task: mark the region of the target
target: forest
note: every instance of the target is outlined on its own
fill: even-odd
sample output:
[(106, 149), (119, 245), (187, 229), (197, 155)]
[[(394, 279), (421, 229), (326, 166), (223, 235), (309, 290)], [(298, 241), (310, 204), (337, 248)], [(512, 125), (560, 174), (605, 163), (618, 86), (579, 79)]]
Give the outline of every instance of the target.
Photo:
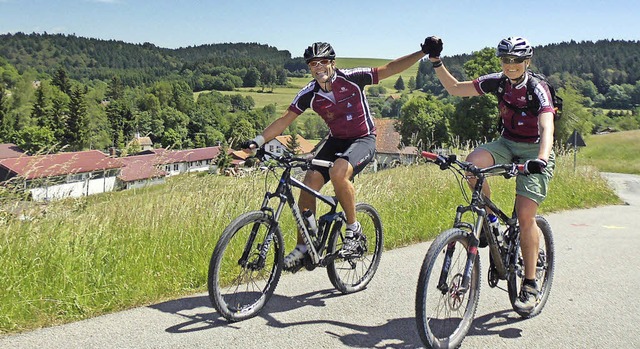
[[(102, 40), (59, 34), (0, 34), (0, 143), (12, 142), (29, 153), (113, 148), (123, 155), (136, 152), (129, 148), (129, 141), (137, 134), (150, 137), (156, 146), (179, 148), (203, 147), (251, 138), (277, 116), (274, 104), (256, 108), (253, 98), (240, 94), (223, 94), (218, 92), (250, 87), (267, 92), (277, 86), (285, 86), (290, 77), (303, 77), (309, 70), (301, 57), (292, 57), (291, 53), (261, 43), (222, 43), (172, 49), (158, 47), (151, 43), (135, 44), (112, 40)], [(536, 47), (532, 69), (546, 75), (566, 101), (563, 116), (557, 128), (560, 140), (574, 129), (589, 133), (607, 129), (640, 129), (640, 41), (601, 40), (594, 42), (567, 42)], [(495, 118), (497, 114), (495, 97), (487, 96), (462, 99), (447, 96), (436, 79), (429, 63), (421, 62), (418, 72), (407, 85), (398, 81), (393, 92), (402, 96), (391, 101), (381, 98), (371, 98), (371, 104), (378, 116), (397, 118), (403, 122), (399, 129), (405, 144), (444, 145), (457, 141), (471, 141), (497, 134)], [(476, 52), (443, 58), (449, 70), (459, 78), (471, 78), (500, 68), (492, 47)], [(308, 139), (323, 137), (317, 127), (305, 126), (299, 131)], [(475, 127), (468, 127), (468, 118), (478, 118)], [(369, 96), (379, 96), (381, 92), (369, 87)]]

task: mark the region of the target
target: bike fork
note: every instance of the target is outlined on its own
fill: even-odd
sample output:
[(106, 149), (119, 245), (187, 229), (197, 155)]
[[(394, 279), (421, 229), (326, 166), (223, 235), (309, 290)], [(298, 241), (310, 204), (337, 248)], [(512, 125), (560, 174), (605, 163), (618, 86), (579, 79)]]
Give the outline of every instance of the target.
[[(461, 284), (457, 289), (457, 293), (463, 293), (468, 290), (474, 263), (478, 254), (477, 246), (473, 244), (469, 246), (467, 253), (467, 258)], [(441, 272), (437, 288), (442, 292), (445, 293), (449, 291), (449, 286), (447, 283), (447, 278), (448, 276), (452, 258), (455, 248), (456, 243), (455, 241), (448, 244), (445, 255), (445, 258)]]

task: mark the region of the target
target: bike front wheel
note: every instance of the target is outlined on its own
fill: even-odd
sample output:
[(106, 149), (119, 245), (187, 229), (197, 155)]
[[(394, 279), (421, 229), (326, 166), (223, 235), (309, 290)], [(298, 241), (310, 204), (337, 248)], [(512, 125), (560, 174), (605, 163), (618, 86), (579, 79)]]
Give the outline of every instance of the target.
[(539, 291), (535, 307), (529, 312), (523, 311), (513, 305), (518, 297), (518, 288), (521, 284), (524, 277), (524, 264), (519, 243), (516, 249), (515, 266), (514, 270), (519, 271), (510, 274), (507, 281), (507, 285), (510, 301), (514, 309), (521, 317), (528, 318), (534, 317), (540, 313), (544, 307), (549, 296), (554, 274), (555, 259), (554, 242), (551, 228), (546, 219), (541, 216), (536, 216), (536, 222), (540, 230), (539, 237), (539, 248), (538, 259), (536, 269), (536, 280)]
[(282, 234), (277, 226), (272, 228), (273, 223), (270, 217), (261, 211), (253, 211), (242, 215), (237, 218), (225, 229), (218, 242), (211, 257), (208, 276), (208, 287), (209, 297), (215, 309), (225, 318), (230, 321), (241, 321), (257, 315), (272, 295), (278, 283), (282, 270), (284, 249)]
[(362, 203), (356, 204), (356, 211), (357, 221), (361, 224), (363, 236), (357, 252), (349, 255), (341, 255), (341, 251), (344, 237), (341, 231), (334, 230), (329, 239), (328, 254), (332, 254), (337, 253), (338, 257), (332, 261), (327, 266), (327, 270), (330, 281), (336, 289), (343, 293), (352, 293), (364, 289), (373, 277), (378, 267), (383, 250), (384, 239), (382, 222), (378, 213), (374, 207), (368, 204)]
[(480, 262), (477, 256), (472, 267), (468, 289), (461, 291), (462, 281), (467, 261), (467, 249), (473, 238), (470, 233), (461, 229), (455, 228), (441, 233), (432, 243), (423, 261), (419, 276), (416, 293), (416, 318), (418, 330), (421, 338), (427, 348), (456, 348), (462, 343), (472, 324), (478, 304), (480, 285)]

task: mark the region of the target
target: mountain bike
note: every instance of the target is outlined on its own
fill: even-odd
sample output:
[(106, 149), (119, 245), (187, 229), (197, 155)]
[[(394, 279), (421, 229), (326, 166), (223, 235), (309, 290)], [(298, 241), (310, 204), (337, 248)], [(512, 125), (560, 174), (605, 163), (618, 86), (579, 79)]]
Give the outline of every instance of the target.
[[(484, 168), (479, 168), (470, 163), (457, 160), (455, 155), (444, 156), (422, 151), (422, 156), (440, 166), (442, 170), (450, 169), (455, 174), (464, 197), (468, 204), (457, 206), (453, 227), (441, 233), (432, 243), (421, 266), (416, 294), (416, 317), (418, 329), (423, 343), (430, 348), (456, 348), (461, 344), (472, 324), (478, 303), (480, 286), (480, 262), (478, 250), (480, 238), (486, 238), (489, 249), (488, 285), (495, 288), (500, 280), (506, 280), (509, 299), (513, 308), (521, 317), (528, 318), (538, 315), (546, 304), (551, 288), (554, 271), (554, 242), (551, 227), (543, 217), (536, 215), (536, 222), (541, 231), (536, 276), (539, 291), (535, 307), (530, 311), (522, 311), (514, 306), (518, 293), (518, 288), (524, 277), (524, 264), (520, 248), (520, 230), (514, 206), (511, 216), (507, 215), (493, 202), (481, 193), (487, 177), (500, 175), (508, 179), (524, 173), (523, 164), (498, 164)], [(504, 229), (499, 229), (490, 223), (487, 208), (497, 217)], [(469, 199), (465, 181), (477, 179)]]
[[(232, 322), (248, 319), (258, 314), (271, 297), (278, 283), (284, 267), (283, 259), (285, 246), (280, 224), (281, 215), (286, 205), (290, 208), (297, 228), (301, 233), (308, 250), (302, 264), (288, 270), (294, 273), (304, 266), (308, 271), (320, 267), (326, 267), (329, 279), (335, 288), (345, 294), (359, 291), (365, 288), (377, 270), (383, 249), (383, 227), (379, 214), (373, 206), (363, 203), (356, 203), (357, 219), (362, 226), (362, 235), (358, 237), (356, 248), (342, 249), (346, 219), (344, 212), (338, 210), (339, 203), (336, 197), (323, 195), (304, 184), (293, 176), (293, 169), (307, 170), (311, 164), (330, 168), (334, 164), (328, 161), (295, 157), (288, 154), (280, 156), (259, 148), (256, 156), (266, 164), (265, 188), (268, 188), (269, 172), (278, 177), (277, 171), (282, 170), (275, 191), (270, 193), (267, 189), (260, 209), (242, 214), (231, 222), (223, 232), (213, 252), (210, 262), (208, 277), (208, 287), (209, 297), (214, 307), (223, 317)], [(301, 212), (292, 193), (293, 186), (309, 193), (329, 207), (328, 211), (316, 220), (310, 212)]]

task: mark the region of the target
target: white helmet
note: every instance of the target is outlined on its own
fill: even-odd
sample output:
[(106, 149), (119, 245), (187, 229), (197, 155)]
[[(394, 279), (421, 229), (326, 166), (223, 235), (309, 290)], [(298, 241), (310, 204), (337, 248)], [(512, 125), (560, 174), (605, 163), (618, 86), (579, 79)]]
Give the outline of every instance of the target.
[(527, 58), (531, 58), (533, 55), (533, 47), (529, 44), (528, 40), (522, 37), (508, 37), (508, 38), (501, 40), (497, 47), (496, 57), (510, 56), (514, 56)]

